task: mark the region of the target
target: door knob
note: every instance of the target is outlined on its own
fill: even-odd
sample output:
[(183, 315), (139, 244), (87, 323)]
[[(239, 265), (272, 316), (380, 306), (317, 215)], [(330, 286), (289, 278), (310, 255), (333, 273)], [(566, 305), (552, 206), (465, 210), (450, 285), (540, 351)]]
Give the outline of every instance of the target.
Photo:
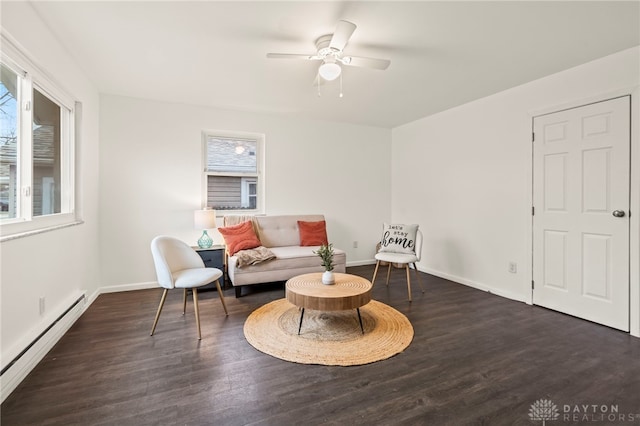
[(625, 216), (625, 212), (622, 210), (616, 210), (612, 212), (612, 215), (615, 217), (623, 217)]

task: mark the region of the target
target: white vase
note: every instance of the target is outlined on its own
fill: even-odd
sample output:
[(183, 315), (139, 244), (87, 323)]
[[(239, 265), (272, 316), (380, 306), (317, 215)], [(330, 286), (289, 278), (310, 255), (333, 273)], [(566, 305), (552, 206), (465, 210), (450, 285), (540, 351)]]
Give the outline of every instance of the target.
[(325, 271), (322, 275), (322, 283), (327, 285), (334, 284), (335, 282), (335, 280), (334, 275), (332, 271)]

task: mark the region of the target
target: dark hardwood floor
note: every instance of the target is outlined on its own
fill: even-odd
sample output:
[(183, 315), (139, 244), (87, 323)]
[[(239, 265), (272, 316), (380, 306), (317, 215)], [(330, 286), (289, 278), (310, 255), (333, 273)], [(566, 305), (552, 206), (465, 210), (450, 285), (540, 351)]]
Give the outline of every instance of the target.
[[(230, 316), (225, 317), (216, 292), (202, 292), (199, 297), (203, 339), (198, 342), (191, 301), (186, 316), (181, 316), (181, 291), (170, 292), (154, 337), (148, 335), (162, 290), (158, 289), (101, 295), (79, 320), (1, 406), (1, 425), (320, 425), (542, 425), (542, 421), (529, 419), (530, 406), (542, 398), (557, 405), (560, 417), (546, 425), (583, 424), (640, 424), (640, 340), (624, 333), (555, 312), (510, 300), (421, 273), (426, 292), (423, 296), (415, 283), (413, 304), (407, 302), (405, 277), (401, 270), (394, 270), (389, 288), (385, 287), (383, 273), (374, 287), (374, 298), (403, 312), (414, 325), (414, 340), (402, 354), (370, 365), (350, 367), (332, 367), (289, 363), (258, 352), (243, 339), (243, 322), (252, 311), (267, 302), (283, 297), (282, 285), (264, 286), (235, 300), (232, 288), (225, 291)], [(372, 278), (373, 266), (347, 268), (348, 272)], [(577, 407), (595, 404), (598, 410)], [(565, 417), (568, 405), (571, 417)]]

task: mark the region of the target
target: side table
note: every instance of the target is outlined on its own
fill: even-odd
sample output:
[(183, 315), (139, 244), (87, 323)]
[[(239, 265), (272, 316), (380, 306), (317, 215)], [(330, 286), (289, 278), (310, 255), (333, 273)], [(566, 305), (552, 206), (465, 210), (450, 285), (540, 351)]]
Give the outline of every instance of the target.
[[(219, 278), (220, 282), (221, 288), (226, 289), (226, 285), (225, 254), (225, 245), (214, 245), (209, 248), (192, 247), (202, 259), (206, 267), (215, 268), (220, 269), (224, 274)], [(203, 287), (199, 288), (199, 290), (215, 290), (215, 283), (211, 283)]]

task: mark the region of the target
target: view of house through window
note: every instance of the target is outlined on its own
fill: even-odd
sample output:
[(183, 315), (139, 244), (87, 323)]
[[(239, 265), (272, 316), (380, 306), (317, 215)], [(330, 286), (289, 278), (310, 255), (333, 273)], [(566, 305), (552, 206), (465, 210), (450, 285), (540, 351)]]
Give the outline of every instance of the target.
[(74, 122), (75, 102), (55, 85), (38, 69), (11, 46), (7, 45), (0, 62), (0, 218), (2, 225), (0, 236), (6, 236), (71, 223), (76, 220), (74, 210)]
[(53, 214), (61, 212), (61, 172), (60, 149), (60, 116), (61, 118), (60, 107), (34, 88), (33, 93), (33, 187), (32, 191), (33, 203), (33, 216)]
[(204, 133), (205, 153), (206, 205), (217, 210), (256, 210), (260, 208), (261, 195), (260, 186), (261, 172), (260, 168), (261, 148), (261, 138), (222, 137), (211, 133)]

